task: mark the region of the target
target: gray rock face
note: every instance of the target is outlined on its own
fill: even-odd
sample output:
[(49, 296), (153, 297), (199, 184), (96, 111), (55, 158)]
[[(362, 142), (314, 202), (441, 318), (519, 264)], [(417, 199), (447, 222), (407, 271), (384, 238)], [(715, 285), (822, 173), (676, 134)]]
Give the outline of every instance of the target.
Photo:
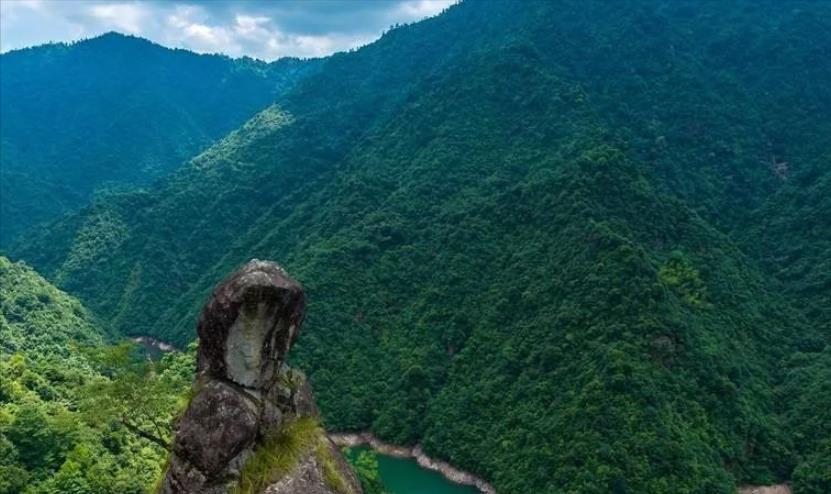
[[(287, 353), (298, 336), (304, 313), (304, 291), (277, 263), (252, 260), (220, 284), (202, 311), (197, 328), (199, 339), (197, 373), (192, 401), (178, 423), (170, 460), (160, 492), (174, 494), (219, 494), (231, 492), (238, 486), (247, 461), (256, 455), (259, 446), (291, 421), (304, 417), (317, 417), (317, 408), (310, 388), (302, 374), (292, 370), (285, 365)], [(330, 486), (325, 479), (327, 475), (316, 455), (312, 444), (289, 475), (274, 481), (288, 486), (295, 485), (292, 475), (297, 475), (297, 488), (281, 487), (279, 493), (361, 494), (359, 484), (337, 449), (331, 450), (340, 486)], [(316, 490), (307, 490), (305, 486), (314, 484)]]
[(209, 381), (194, 398), (181, 420), (173, 452), (180, 457), (188, 459), (190, 463), (207, 477), (214, 477), (223, 470), (233, 458), (252, 445), (257, 433), (259, 417), (258, 401), (228, 384), (221, 381)]
[(297, 337), (304, 314), (305, 302), (303, 289), (297, 282), (290, 278), (283, 268), (272, 262), (252, 260), (220, 284), (203, 310), (197, 328), (200, 340), (197, 371), (213, 378), (227, 379), (246, 387), (257, 389), (268, 387)]
[[(332, 492), (331, 487), (326, 484), (321, 473), (324, 469), (318, 457), (310, 454), (305, 456), (297, 463), (292, 471), (282, 479), (271, 485), (265, 490), (265, 494), (328, 494)], [(338, 467), (347, 471), (349, 468), (336, 446), (327, 440), (330, 453), (338, 458)]]

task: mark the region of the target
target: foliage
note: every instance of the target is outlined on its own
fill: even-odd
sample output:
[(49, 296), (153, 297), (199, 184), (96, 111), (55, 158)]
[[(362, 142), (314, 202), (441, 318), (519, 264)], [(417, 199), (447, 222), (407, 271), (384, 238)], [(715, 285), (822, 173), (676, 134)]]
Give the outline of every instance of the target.
[(316, 419), (308, 417), (296, 419), (283, 426), (283, 428), (265, 441), (244, 464), (240, 474), (240, 481), (233, 491), (236, 494), (254, 494), (263, 492), (268, 486), (277, 482), (290, 473), (305, 456), (310, 454), (315, 455), (316, 459), (323, 469), (324, 479), (339, 494), (351, 494), (348, 484), (342, 477), (334, 460), (329, 442)]
[(79, 406), (87, 423), (91, 425), (105, 423), (120, 423), (130, 431), (154, 442), (165, 449), (171, 444), (171, 425), (174, 418), (186, 408), (190, 386), (195, 370), (194, 360), (195, 347), (187, 354), (177, 352), (165, 354), (161, 360), (143, 359), (137, 360), (134, 354), (136, 346), (131, 343), (124, 343), (118, 346), (95, 350), (97, 367), (101, 375), (91, 379), (84, 385), (79, 394)]
[(828, 418), (831, 407), (831, 345), (820, 352), (812, 353), (797, 353), (788, 359), (784, 397), (790, 404), (788, 411), (789, 422), (793, 427), (793, 437), (795, 449), (798, 459), (793, 475), (794, 492), (818, 493), (831, 491), (831, 422)]
[(325, 433), (321, 428), (321, 436), (315, 448), (314, 453), (318, 462), (323, 470), (323, 480), (333, 491), (339, 494), (356, 494), (344, 476), (337, 461), (335, 454), (339, 454), (338, 449), (325, 437)]
[(704, 291), (704, 285), (700, 278), (700, 274), (680, 252), (674, 252), (672, 256), (658, 271), (658, 277), (661, 282), (679, 293), (680, 296), (688, 303), (693, 306), (699, 306), (704, 303), (705, 298)]
[[(621, 1), (463, 2), (434, 19), (392, 30), (371, 46), (327, 58), (261, 117), (266, 129), (253, 122), (146, 191), (113, 194), (20, 240), (10, 251), (38, 267), (120, 332), (151, 335), (183, 345), (193, 340), (193, 320), (212, 286), (250, 257), (277, 259), (307, 287), (308, 318), (294, 358), (309, 375), (328, 426), (343, 430), (371, 430), (387, 442), (422, 443), (428, 453), (488, 478), (500, 493), (733, 493), (737, 484), (793, 479), (798, 494), (823, 489), (826, 442), (801, 439), (828, 426), (825, 402), (807, 398), (809, 388), (824, 393), (820, 355), (830, 339), (828, 196), (831, 81), (831, 8), (823, 2), (682, 2)], [(84, 242), (86, 228), (100, 225), (113, 231), (99, 233), (104, 243)]]
[(143, 493), (158, 474), (167, 452), (134, 431), (145, 430), (169, 438), (170, 419), (193, 374), (193, 354), (169, 354), (159, 362), (148, 362), (135, 354), (135, 345), (107, 346), (95, 322), (77, 300), (56, 289), (23, 264), (0, 257), (0, 431), (0, 493), (16, 494), (99, 493)]
[(349, 458), (353, 468), (361, 484), (364, 494), (385, 494), (384, 486), (380, 478), (378, 458), (376, 453), (371, 450), (364, 450), (359, 453), (353, 458), (350, 450), (344, 453), (347, 458)]
[(171, 50), (135, 37), (112, 33), (71, 44), (51, 44), (0, 54), (0, 124), (3, 130), (0, 146), (0, 194), (4, 198), (0, 216), (0, 245), (7, 246), (17, 235), (40, 222), (52, 220), (87, 203), (96, 192), (146, 184), (163, 176), (262, 109), (316, 66), (317, 62), (286, 59), (270, 64), (249, 59), (233, 59), (217, 55), (199, 55), (183, 50)]

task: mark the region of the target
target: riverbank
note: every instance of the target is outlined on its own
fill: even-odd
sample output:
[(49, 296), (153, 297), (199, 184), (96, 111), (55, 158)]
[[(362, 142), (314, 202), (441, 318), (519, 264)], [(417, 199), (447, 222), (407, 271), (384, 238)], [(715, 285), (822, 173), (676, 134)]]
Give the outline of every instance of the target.
[(145, 348), (165, 353), (176, 351), (176, 348), (172, 345), (168, 343), (154, 338), (149, 336), (140, 336), (131, 338), (131, 341), (137, 344), (144, 346)]
[(459, 470), (446, 462), (428, 457), (423, 451), (419, 445), (412, 447), (397, 446), (382, 442), (370, 433), (332, 433), (328, 436), (335, 444), (341, 447), (353, 447), (361, 445), (367, 445), (377, 452), (387, 455), (400, 458), (414, 458), (419, 466), (425, 469), (435, 471), (441, 474), (448, 480), (457, 484), (473, 486), (484, 494), (496, 494), (495, 488), (485, 481), (470, 473)]
[(779, 485), (763, 486), (744, 486), (739, 489), (739, 494), (791, 494), (791, 490), (789, 485), (785, 484), (777, 484)]

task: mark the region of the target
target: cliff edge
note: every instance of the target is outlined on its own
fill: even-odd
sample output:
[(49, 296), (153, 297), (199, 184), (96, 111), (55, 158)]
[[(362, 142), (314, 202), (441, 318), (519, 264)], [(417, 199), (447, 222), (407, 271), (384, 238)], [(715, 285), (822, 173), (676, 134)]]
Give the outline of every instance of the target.
[(304, 376), (286, 365), (286, 356), (298, 336), (304, 316), (304, 291), (277, 263), (254, 259), (220, 283), (203, 309), (197, 328), (199, 339), (197, 370), (191, 401), (178, 423), (170, 459), (159, 492), (166, 494), (223, 494), (227, 493), (310, 494), (361, 494), (359, 483), (338, 449), (326, 436), (321, 426), (312, 392)]

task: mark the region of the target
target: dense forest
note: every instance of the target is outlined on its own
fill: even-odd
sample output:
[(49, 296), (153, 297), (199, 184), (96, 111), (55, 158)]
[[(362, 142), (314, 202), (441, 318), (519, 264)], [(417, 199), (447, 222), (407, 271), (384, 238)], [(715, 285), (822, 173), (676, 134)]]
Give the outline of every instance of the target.
[(217, 55), (199, 55), (183, 50), (171, 50), (139, 38), (112, 33), (71, 44), (56, 43), (10, 52), (0, 56), (0, 122), (2, 149), (0, 160), (0, 193), (3, 199), (0, 209), (0, 246), (9, 244), (17, 235), (40, 222), (52, 220), (88, 203), (96, 190), (144, 185), (174, 169), (215, 140), (239, 126), (314, 69), (318, 62), (286, 59), (270, 64), (250, 59), (233, 59)]
[[(144, 493), (160, 474), (167, 450), (162, 446), (170, 433), (169, 422), (179, 408), (193, 375), (193, 355), (185, 352), (170, 354), (159, 360), (146, 360), (132, 344), (108, 346), (110, 338), (78, 300), (57, 289), (25, 265), (0, 257), (0, 403), (0, 494), (106, 493)], [(156, 434), (162, 444), (146, 439)]]
[[(167, 457), (174, 419), (182, 412), (189, 396), (194, 367), (194, 348), (160, 355), (128, 342), (113, 344), (117, 337), (102, 331), (102, 326), (79, 301), (56, 288), (23, 263), (14, 263), (0, 255), (0, 426), (0, 494), (79, 494), (96, 493), (143, 494), (159, 483)], [(366, 451), (351, 457), (365, 494), (385, 494), (374, 453)]]
[(105, 331), (118, 335), (149, 335), (185, 348), (194, 340), (194, 319), (212, 286), (250, 258), (275, 259), (306, 286), (309, 302), (304, 333), (293, 353), (294, 365), (308, 372), (329, 430), (371, 431), (388, 442), (423, 445), (426, 452), (486, 478), (501, 493), (735, 493), (737, 485), (790, 481), (796, 494), (831, 493), (831, 138), (831, 4), (823, 2), (572, 1), (462, 2), (435, 18), (391, 30), (370, 46), (324, 59), (245, 124), (144, 190), (102, 192), (81, 210), (26, 233), (6, 249), (85, 304)]

